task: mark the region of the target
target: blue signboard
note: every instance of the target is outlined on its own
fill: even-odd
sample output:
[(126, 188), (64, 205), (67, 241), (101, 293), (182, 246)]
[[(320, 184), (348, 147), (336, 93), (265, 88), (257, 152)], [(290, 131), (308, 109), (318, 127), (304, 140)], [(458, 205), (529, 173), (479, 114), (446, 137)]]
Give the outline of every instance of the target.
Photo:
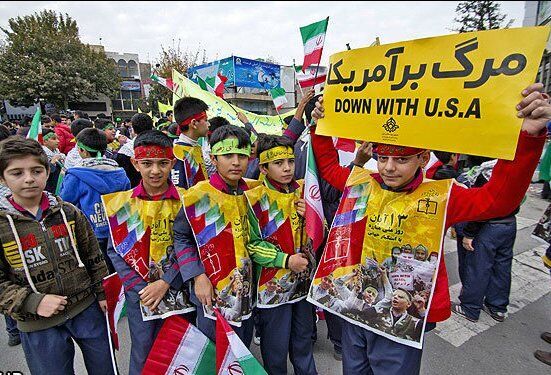
[(268, 63), (239, 57), (234, 57), (235, 85), (239, 87), (248, 87), (268, 90), (275, 88), (280, 87), (280, 66), (278, 65)]
[(217, 74), (220, 74), (228, 78), (225, 87), (231, 86), (246, 87), (268, 90), (273, 88), (280, 87), (280, 66), (264, 62), (234, 56), (188, 69), (188, 77), (196, 83), (201, 80), (212, 86), (212, 84)]

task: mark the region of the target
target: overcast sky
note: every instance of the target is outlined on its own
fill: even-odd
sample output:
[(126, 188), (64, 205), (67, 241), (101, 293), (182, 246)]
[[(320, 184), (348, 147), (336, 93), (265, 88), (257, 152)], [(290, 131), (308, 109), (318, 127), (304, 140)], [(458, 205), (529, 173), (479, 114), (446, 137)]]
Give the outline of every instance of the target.
[[(265, 58), (271, 56), (280, 64), (291, 64), (294, 58), (298, 64), (302, 63), (303, 49), (299, 27), (330, 16), (322, 63), (327, 63), (329, 55), (345, 49), (347, 43), (356, 48), (370, 45), (378, 35), (382, 44), (452, 33), (453, 20), (458, 2), (328, 2), (155, 2), (0, 2), (0, 27), (7, 27), (9, 18), (31, 14), (42, 9), (51, 9), (68, 14), (78, 22), (81, 39), (84, 43), (97, 44), (101, 43), (107, 51), (137, 53), (141, 62), (156, 62), (162, 46), (169, 46), (180, 41), (182, 50), (193, 52), (205, 48), (208, 61), (233, 55), (249, 58)], [(500, 2), (502, 12), (514, 20), (513, 27), (521, 27), (524, 14), (524, 1)]]

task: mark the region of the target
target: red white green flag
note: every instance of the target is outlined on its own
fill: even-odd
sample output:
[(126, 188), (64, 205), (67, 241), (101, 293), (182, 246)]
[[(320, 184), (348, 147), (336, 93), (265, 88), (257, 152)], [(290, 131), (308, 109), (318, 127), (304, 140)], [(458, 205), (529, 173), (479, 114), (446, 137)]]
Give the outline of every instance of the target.
[(27, 135), (28, 140), (29, 139), (33, 139), (37, 141), (41, 144), (43, 144), (42, 132), (41, 117), (41, 113), (40, 106), (38, 106), (32, 120), (31, 126)]
[(216, 374), (219, 375), (268, 375), (264, 369), (239, 338), (219, 311), (216, 309)]
[(318, 65), (320, 63), (324, 42), (328, 24), (329, 16), (325, 19), (300, 28), (300, 31), (304, 47), (304, 61), (302, 66), (302, 70), (305, 71), (310, 65), (314, 64)]
[(114, 273), (103, 279), (103, 286), (106, 296), (109, 331), (115, 349), (119, 350), (118, 331), (118, 322), (122, 317), (126, 315), (126, 304), (123, 286), (118, 274)]
[(217, 73), (217, 75), (213, 77), (205, 77), (204, 79), (197, 75), (197, 82), (200, 87), (204, 90), (212, 93), (219, 97), (223, 98), (225, 87), (225, 83), (227, 82), (228, 78), (224, 76), (220, 73)]
[(176, 315), (165, 319), (146, 361), (141, 375), (170, 375), (179, 374), (210, 375), (215, 374), (215, 349), (214, 345), (199, 329), (192, 325), (183, 317)]
[(308, 141), (307, 163), (304, 181), (304, 197), (306, 205), (305, 220), (306, 233), (308, 234), (308, 237), (312, 239), (312, 244), (314, 251), (318, 250), (324, 238), (324, 220), (325, 222), (323, 207), (321, 199), (321, 193), (316, 163), (311, 142), (311, 137), (309, 134)]
[(284, 104), (288, 102), (286, 98), (286, 90), (280, 87), (278, 88), (271, 89), (269, 90), (270, 96), (271, 96), (274, 103), (274, 105), (278, 111), (281, 109)]
[(151, 74), (150, 78), (157, 83), (161, 84), (163, 86), (171, 91), (173, 91), (174, 87), (173, 82), (171, 78), (165, 78), (158, 76), (155, 74)]
[(296, 74), (296, 78), (299, 84), (302, 88), (312, 87), (316, 85), (324, 83), (326, 79), (327, 73), (327, 67), (311, 66), (303, 72), (302, 66), (296, 66), (295, 69)]

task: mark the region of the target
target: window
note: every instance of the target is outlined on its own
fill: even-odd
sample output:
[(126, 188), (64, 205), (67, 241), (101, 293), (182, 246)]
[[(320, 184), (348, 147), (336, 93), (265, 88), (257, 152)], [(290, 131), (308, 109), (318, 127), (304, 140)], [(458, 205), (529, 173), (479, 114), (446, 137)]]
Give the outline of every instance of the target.
[(128, 63), (128, 71), (129, 77), (134, 76), (139, 76), (138, 66), (136, 62), (133, 60), (129, 60)]
[(126, 61), (122, 59), (120, 59), (117, 64), (119, 71), (119, 73), (121, 77), (128, 77), (128, 67)]

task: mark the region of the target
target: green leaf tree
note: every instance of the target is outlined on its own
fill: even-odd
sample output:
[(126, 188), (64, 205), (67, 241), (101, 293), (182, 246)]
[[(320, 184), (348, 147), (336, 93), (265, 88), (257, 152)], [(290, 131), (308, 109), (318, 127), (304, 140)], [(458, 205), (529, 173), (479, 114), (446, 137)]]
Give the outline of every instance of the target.
[(118, 89), (120, 79), (117, 73), (115, 63), (107, 59), (103, 51), (95, 51), (80, 41), (76, 22), (68, 14), (62, 15), (50, 10), (45, 10), (39, 13), (10, 19), (8, 28), (0, 28), (6, 38), (4, 45), (0, 47), (0, 97), (18, 105), (31, 105), (40, 99), (53, 103), (59, 108), (67, 109), (68, 101), (79, 101), (85, 98), (96, 99), (101, 92), (112, 98)]
[(511, 26), (514, 21), (514, 19), (504, 22), (507, 16), (500, 11), (500, 4), (494, 1), (461, 1), (456, 8), (456, 16), (453, 21), (459, 25), (451, 30), (456, 31), (461, 33), (473, 31), (487, 30), (503, 28), (507, 28)]

